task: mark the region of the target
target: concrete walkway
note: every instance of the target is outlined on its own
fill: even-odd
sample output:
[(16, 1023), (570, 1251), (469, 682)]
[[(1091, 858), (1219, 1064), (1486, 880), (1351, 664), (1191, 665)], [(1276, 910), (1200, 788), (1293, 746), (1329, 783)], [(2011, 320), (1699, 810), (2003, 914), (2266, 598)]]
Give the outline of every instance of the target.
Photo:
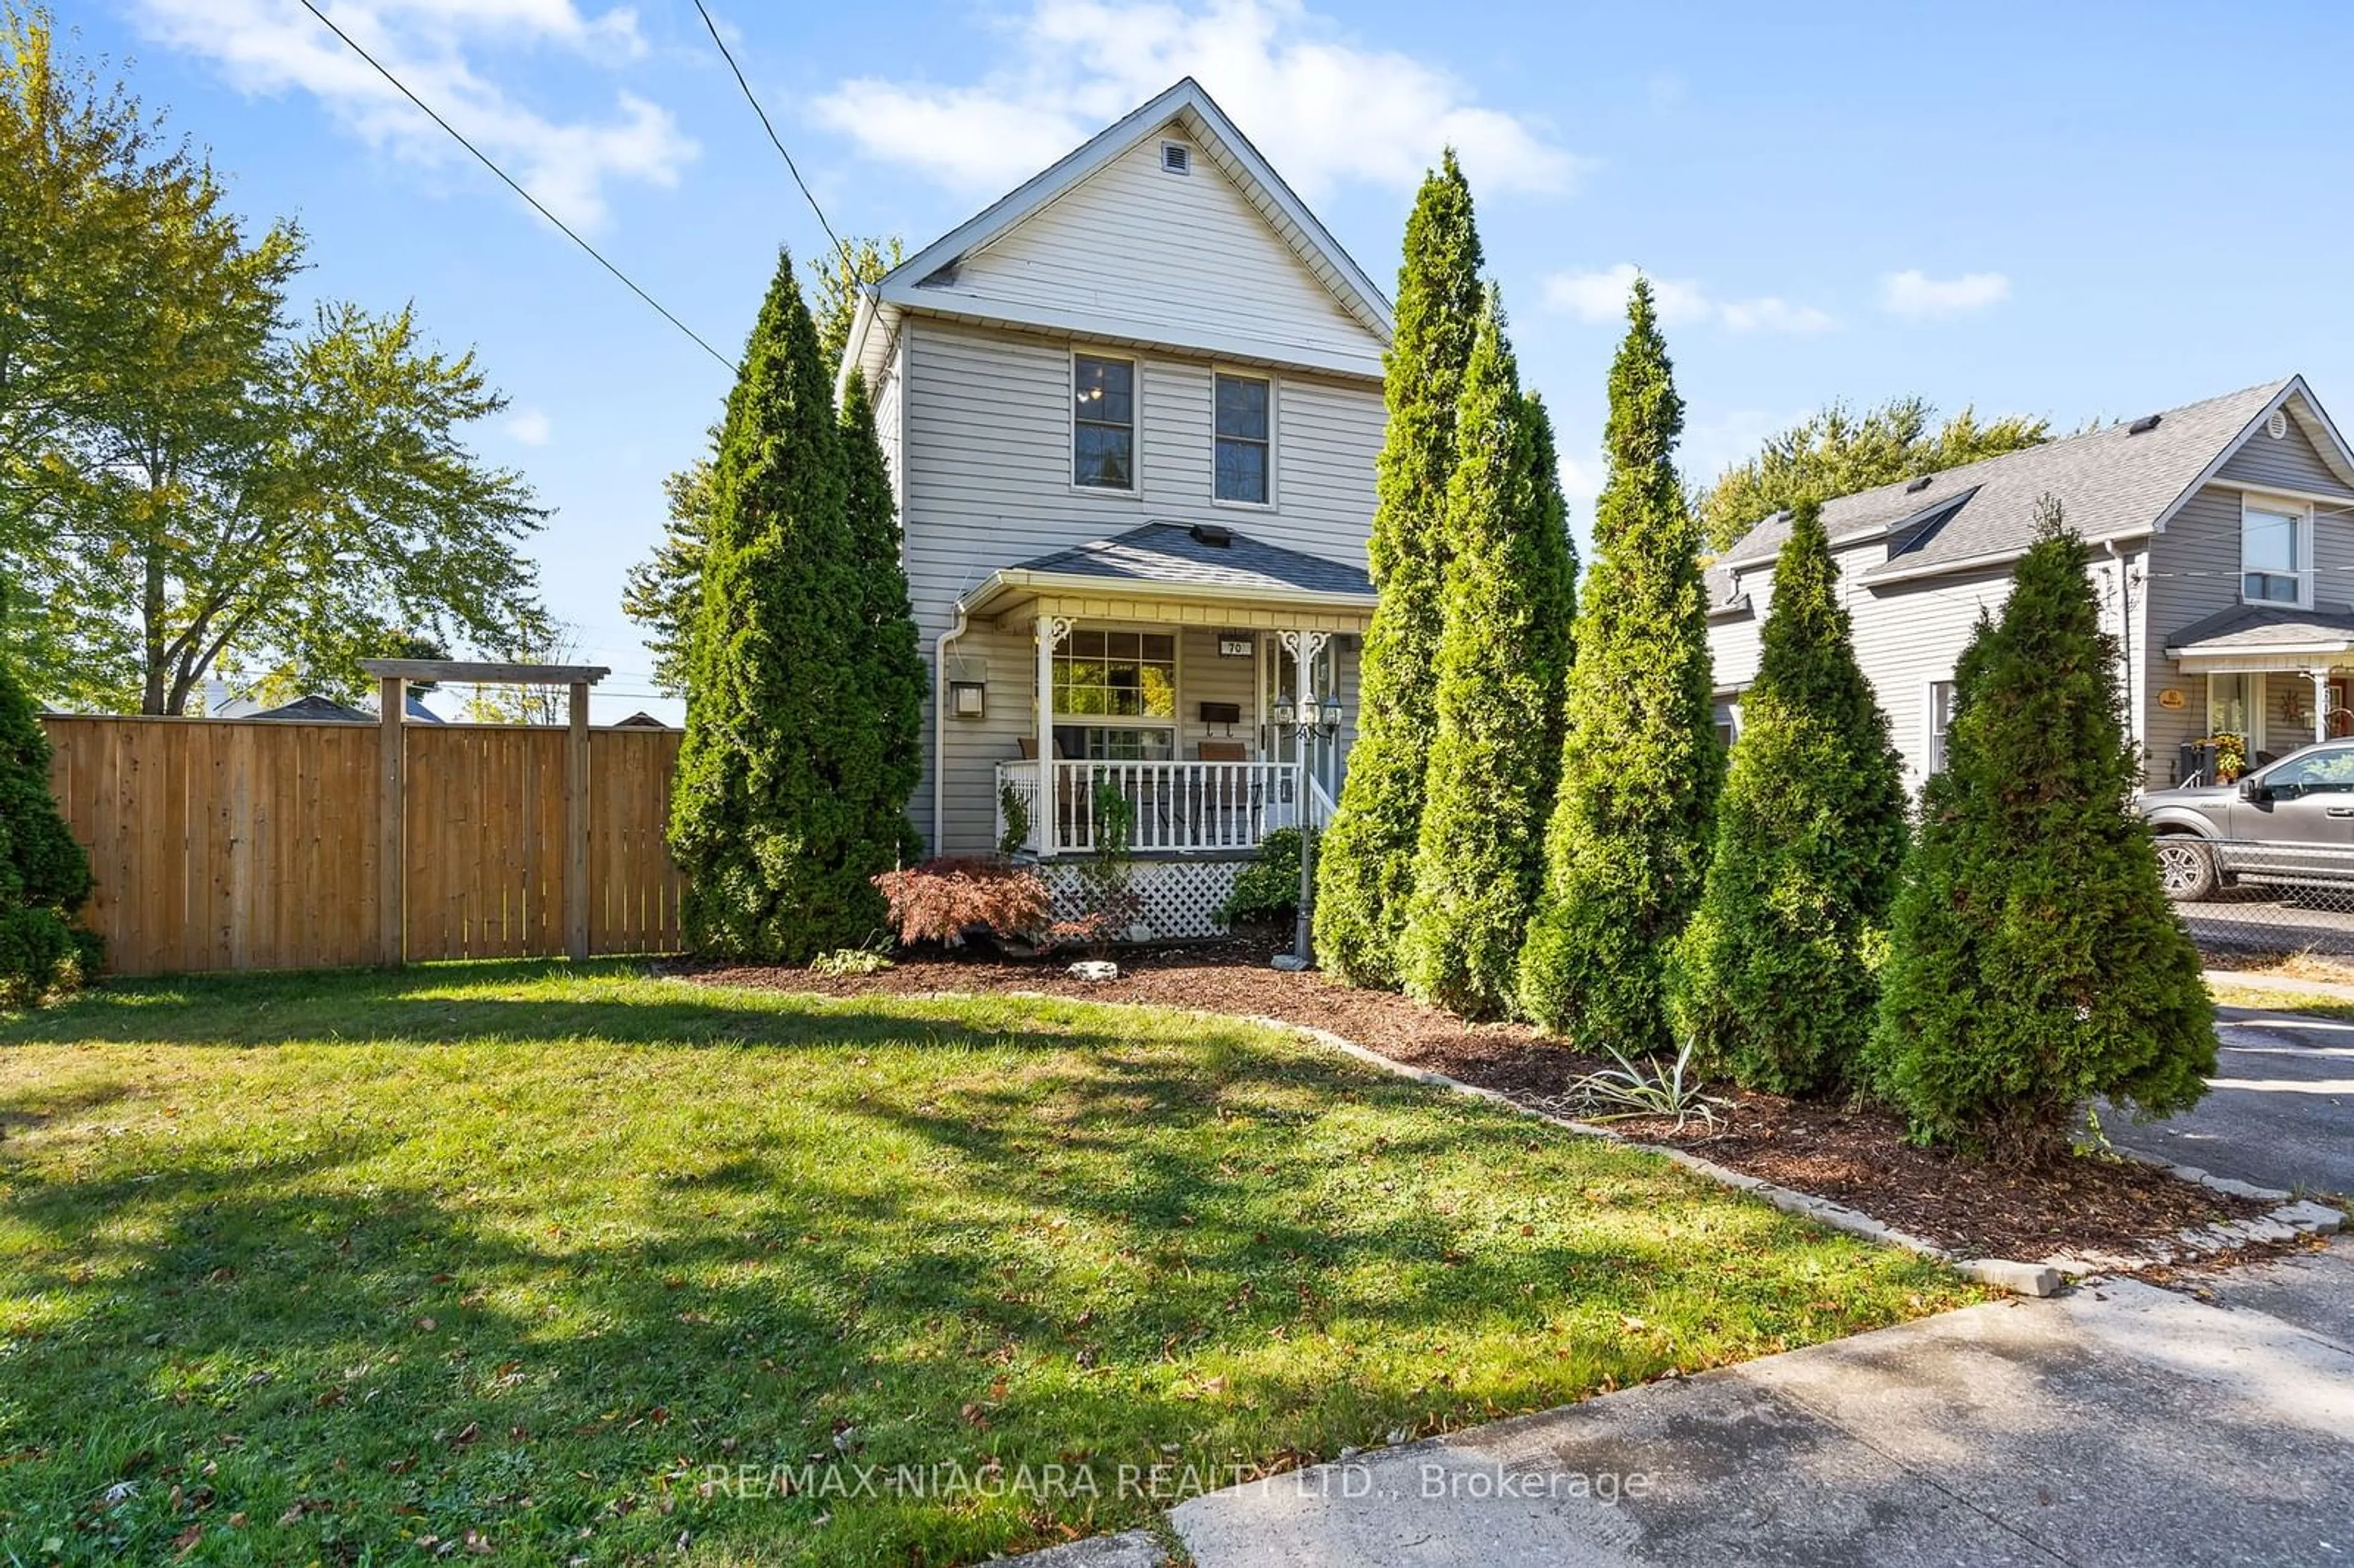
[[(2211, 1279), (2211, 1301), (2128, 1280), (2089, 1286), (2055, 1300), (1999, 1302), (1195, 1499), (1172, 1518), (1199, 1568), (1609, 1568), (1674, 1564), (2258, 1564), (2354, 1563), (2354, 1242)], [(1155, 1560), (1149, 1537), (1088, 1544), (1126, 1564)]]

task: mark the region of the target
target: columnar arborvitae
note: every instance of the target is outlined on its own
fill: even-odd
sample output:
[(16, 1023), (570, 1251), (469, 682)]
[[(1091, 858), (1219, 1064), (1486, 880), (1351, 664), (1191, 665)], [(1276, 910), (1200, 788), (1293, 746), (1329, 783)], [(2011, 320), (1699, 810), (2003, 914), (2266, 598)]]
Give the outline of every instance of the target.
[(1424, 804), (1424, 777), (1436, 732), (1436, 658), (1440, 639), (1447, 493), (1454, 461), (1457, 405), (1481, 304), (1481, 255), (1469, 186), (1451, 151), (1424, 183), (1407, 226), (1384, 387), (1388, 424), (1377, 465), (1377, 498), (1369, 546), (1370, 571), (1381, 597), (1363, 652), (1358, 731), (1335, 821), (1320, 841), (1314, 940), (1320, 965), (1355, 984), (1386, 987), (1398, 983), (1398, 943), (1405, 922)]
[(861, 588), (860, 652), (864, 663), (863, 677), (876, 724), (879, 764), (872, 834), (878, 853), (896, 862), (919, 854), (921, 844), (906, 810), (923, 776), (923, 706), (928, 684), (901, 552), (901, 533), (888, 467), (878, 439), (875, 414), (863, 373), (852, 372), (839, 418), (845, 467), (848, 523)]
[(1594, 560), (1582, 585), (1556, 802), (1547, 836), (1545, 885), (1520, 959), (1521, 1005), (1532, 1019), (1583, 1044), (1636, 1053), (1667, 1045), (1661, 957), (1699, 899), (1723, 759), (1712, 729), (1711, 669), (1696, 534), (1672, 460), (1683, 417), (1648, 281), (1638, 279), (1629, 306), (1630, 326), (1610, 371), (1606, 483), (1596, 506)]
[(2129, 810), (2140, 767), (2122, 723), (2115, 641), (2103, 633), (2080, 543), (2048, 501), (2041, 536), (2020, 561), (2000, 620), (1983, 623), (1960, 665), (1945, 771), (1928, 780), (1918, 842), (1896, 902), (1871, 1060), (1875, 1086), (1907, 1114), (1918, 1137), (1999, 1155), (2034, 1160), (2063, 1150), (2075, 1116), (2102, 1097), (2143, 1115), (2164, 1116), (2195, 1105), (2216, 1062), (2211, 1005), (2195, 948), (2164, 894), (2148, 830)]
[(1437, 660), (1436, 737), (1430, 753), (1408, 920), (1400, 945), (1401, 969), (1410, 993), (1468, 1016), (1498, 1016), (1514, 1004), (1517, 959), (1542, 876), (1543, 840), (1560, 755), (1563, 683), (1569, 658), (1575, 571), (1549, 420), (1539, 399), (1520, 391), (1517, 366), (1491, 290), (1465, 376), (1458, 420), (1457, 460), (1449, 485), (1442, 636)]
[(95, 941), (71, 929), (69, 920), (89, 896), (93, 883), (86, 855), (68, 830), (49, 789), (50, 749), (29, 696), (4, 651), (0, 652), (0, 1007), (34, 1001), (75, 973), (80, 961), (95, 956)]
[(1907, 805), (1900, 757), (1890, 742), (1888, 723), (1855, 657), (1849, 614), (1838, 601), (1838, 573), (1817, 502), (1797, 504), (1776, 565), (1757, 676), (1743, 698), (1743, 725), (1720, 803), (1702, 900), (1674, 952), (1670, 1004), (1677, 1038), (1692, 1042), (1708, 1064), (1752, 1087), (1798, 1094), (1851, 1086), (1860, 1077), (1876, 997), (1876, 969), (1905, 850)]
[(748, 343), (723, 428), (702, 609), (690, 667), (687, 728), (673, 792), (671, 845), (689, 885), (682, 910), (688, 942), (700, 953), (792, 962), (865, 939), (883, 926), (884, 901), (868, 878), (890, 866), (875, 850), (873, 819), (879, 733), (859, 653), (863, 598), (847, 511), (844, 467), (830, 383), (789, 257), (783, 257)]

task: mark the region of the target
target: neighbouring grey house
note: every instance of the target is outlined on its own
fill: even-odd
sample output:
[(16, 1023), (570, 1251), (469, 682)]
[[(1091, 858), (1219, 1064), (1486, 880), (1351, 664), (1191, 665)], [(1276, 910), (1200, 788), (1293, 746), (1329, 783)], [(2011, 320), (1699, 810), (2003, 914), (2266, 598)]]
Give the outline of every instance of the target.
[[(2301, 377), (2294, 376), (2015, 453), (1830, 501), (1823, 508), (1861, 664), (1890, 719), (1914, 785), (1942, 767), (1955, 664), (1980, 614), (1999, 611), (2009, 589), (2013, 564), (2033, 541), (2039, 500), (2052, 496), (2089, 546), (2087, 568), (2122, 657), (2128, 720), (2150, 788), (2182, 782), (2212, 768), (2214, 736), (2238, 736), (2251, 758), (2354, 729), (2354, 455)], [(1711, 565), (1709, 626), (1722, 733), (1737, 732), (1741, 694), (1755, 675), (1776, 552), (1787, 535), (1786, 516), (1768, 517)]]
[[(232, 698), (207, 713), (208, 717), (289, 722), (311, 722), (376, 724), (379, 715), (313, 694), (307, 694), (280, 705), (265, 709), (249, 698)], [(413, 692), (407, 696), (405, 710), (408, 722), (437, 725), (446, 722), (424, 705), (419, 696)]]
[[(1147, 923), (1162, 934), (1204, 931), (1236, 868), (1272, 829), (1322, 817), (1337, 797), (1352, 732), (1360, 642), (1375, 603), (1365, 565), (1384, 424), (1383, 359), (1392, 334), (1390, 303), (1202, 89), (1181, 81), (891, 271), (860, 304), (840, 371), (866, 376), (903, 521), (905, 563), (935, 687), (926, 723), (927, 775), (911, 809), (935, 853), (979, 854), (1010, 840), (1067, 885), (1071, 860), (1094, 849), (1097, 790), (1116, 788), (1132, 809)], [(1303, 692), (1341, 700), (1343, 723), (1300, 757), (1275, 714)]]

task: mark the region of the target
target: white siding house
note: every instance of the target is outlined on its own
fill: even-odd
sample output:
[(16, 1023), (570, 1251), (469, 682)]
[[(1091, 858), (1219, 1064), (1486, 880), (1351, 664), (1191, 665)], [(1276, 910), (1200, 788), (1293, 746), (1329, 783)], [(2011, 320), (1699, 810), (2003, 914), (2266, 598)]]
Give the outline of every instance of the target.
[[(1389, 303), (1199, 87), (1183, 80), (892, 271), (861, 303), (841, 372), (868, 378), (902, 513), (907, 572), (934, 675), (924, 783), (911, 810), (936, 853), (981, 854), (1008, 842), (1050, 863), (1090, 852), (1097, 789), (1116, 787), (1133, 807), (1139, 853), (1188, 871), (1158, 869), (1148, 919), (1166, 930), (1195, 927), (1267, 830), (1315, 816), (1338, 791), (1353, 710), (1358, 646), (1374, 601), (1364, 568), (1384, 417), (1381, 373), (1390, 333)], [(1276, 703), (1299, 694), (1304, 652), (1309, 694), (1341, 700), (1341, 731), (1301, 760), (1272, 721)]]
[[(1823, 508), (1860, 655), (1915, 786), (1938, 768), (1955, 665), (1980, 615), (1999, 614), (2010, 588), (2012, 566), (2035, 537), (2038, 510), (2048, 497), (2089, 546), (2087, 567), (2119, 653), (2128, 723), (2152, 786), (2178, 783), (2213, 767), (2213, 737), (2236, 736), (2251, 758), (2354, 730), (2354, 455), (2301, 377), (2295, 376), (1925, 477), (1835, 499)], [(1787, 535), (1786, 517), (1764, 520), (1710, 567), (1710, 631), (1722, 730), (1736, 726), (1740, 694), (1755, 675), (1775, 556)]]

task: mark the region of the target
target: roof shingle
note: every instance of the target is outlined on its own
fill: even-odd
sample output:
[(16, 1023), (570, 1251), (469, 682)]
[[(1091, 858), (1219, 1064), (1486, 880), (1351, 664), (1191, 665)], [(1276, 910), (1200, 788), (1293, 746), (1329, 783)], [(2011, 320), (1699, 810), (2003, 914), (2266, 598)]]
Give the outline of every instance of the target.
[(1229, 545), (1208, 544), (1187, 524), (1155, 522), (1117, 535), (1015, 564), (1010, 570), (1128, 581), (1142, 585), (1167, 585), (1221, 588), (1244, 596), (1269, 591), (1371, 598), (1375, 591), (1366, 571), (1232, 533)]

